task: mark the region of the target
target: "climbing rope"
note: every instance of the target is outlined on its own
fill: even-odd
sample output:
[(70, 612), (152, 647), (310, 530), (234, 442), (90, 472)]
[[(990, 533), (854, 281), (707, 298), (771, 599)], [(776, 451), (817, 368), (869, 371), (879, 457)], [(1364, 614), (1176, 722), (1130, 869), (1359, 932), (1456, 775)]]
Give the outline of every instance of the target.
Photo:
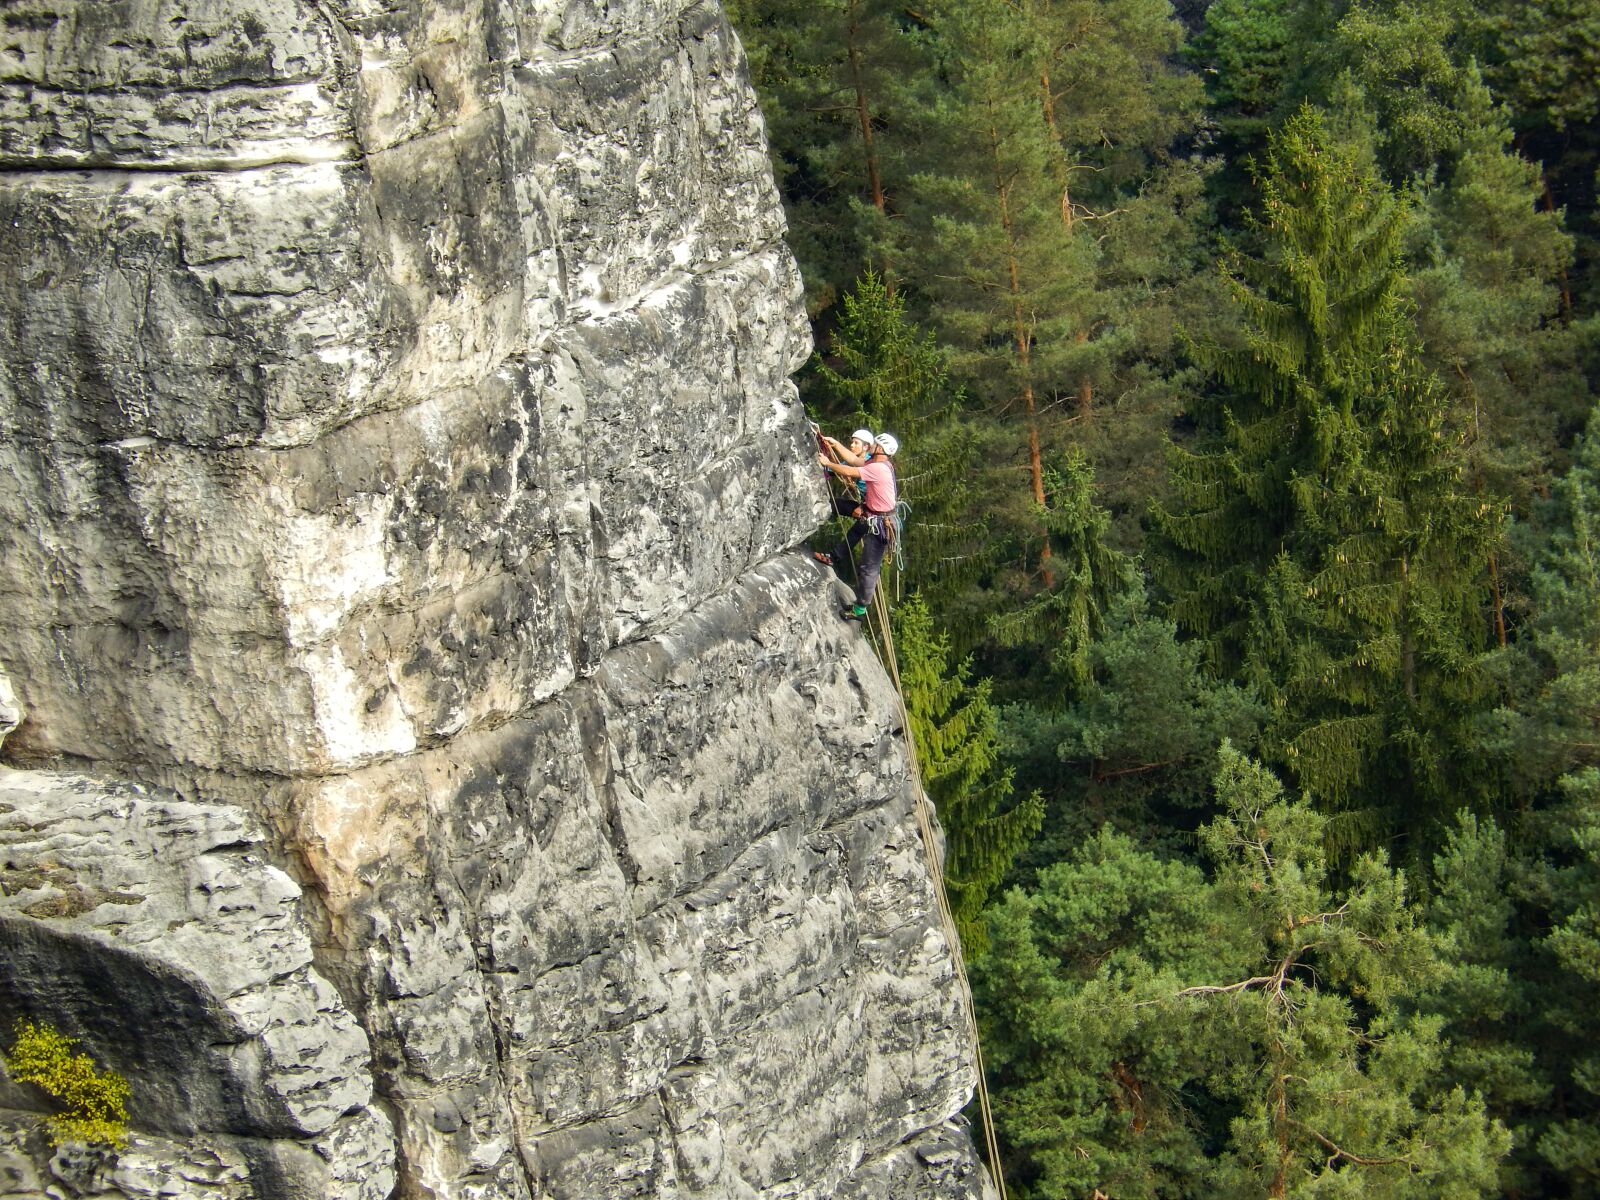
[(894, 684), (908, 751), (918, 825), (933, 882), (937, 905), (944, 932), (951, 949), (953, 966), (971, 1031), (977, 1072), (977, 1090), (981, 1121), (992, 1176), (1001, 1200), (1006, 1200), (1007, 1195), (993, 1120), (974, 1002), (958, 932), (948, 901), (932, 820), (931, 805), (922, 782), (910, 720), (905, 704), (894, 648), (887, 605), (881, 587), (875, 591), (873, 609), (880, 631), (885, 661)]
[[(991, 1175), (1000, 1200), (1008, 1200), (994, 1125), (974, 1001), (954, 916), (949, 904), (929, 800), (921, 776), (913, 732), (897, 664), (884, 586), (881, 579), (872, 599), (872, 613), (876, 626), (879, 655), (891, 675), (908, 751), (909, 769), (913, 786), (914, 809), (931, 879), (940, 922), (950, 950), (960, 998), (969, 1024), (975, 1058), (977, 1099)], [(846, 548), (857, 578), (856, 548), (846, 539)], [(827, 472), (831, 488), (834, 476)]]

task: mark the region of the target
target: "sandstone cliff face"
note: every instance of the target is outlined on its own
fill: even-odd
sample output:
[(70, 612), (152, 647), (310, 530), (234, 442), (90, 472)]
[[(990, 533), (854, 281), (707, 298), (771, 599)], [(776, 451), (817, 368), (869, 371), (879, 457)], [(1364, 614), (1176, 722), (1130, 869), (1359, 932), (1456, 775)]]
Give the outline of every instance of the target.
[(830, 582), (789, 549), (824, 511), (789, 375), (810, 348), (738, 43), (713, 5), (679, 2), (330, 5), (287, 0), (43, 2), (0, 16), (0, 212), (11, 227), (0, 260), (0, 587), (0, 658), (27, 716), (5, 744), (12, 761), (77, 773), (10, 772), (0, 785), (0, 1016), (47, 1016), (134, 1081), (135, 1136), (120, 1160), (49, 1153), (29, 1114), (41, 1097), (0, 1077), (0, 1195), (584, 1197), (970, 1196), (982, 1187), (965, 1135), (949, 1123), (973, 1085), (967, 1032), (914, 827), (891, 690), (859, 634), (835, 620)]

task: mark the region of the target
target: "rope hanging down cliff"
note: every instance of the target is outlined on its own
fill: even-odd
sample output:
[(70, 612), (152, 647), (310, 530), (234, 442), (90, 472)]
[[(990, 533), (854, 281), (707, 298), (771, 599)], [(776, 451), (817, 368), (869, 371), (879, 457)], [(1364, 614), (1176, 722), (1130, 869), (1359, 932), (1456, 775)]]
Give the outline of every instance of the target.
[[(872, 621), (863, 623), (878, 643), (880, 656), (891, 676), (908, 751), (909, 767), (915, 800), (914, 809), (932, 883), (940, 921), (951, 955), (959, 993), (970, 1029), (974, 1049), (980, 1117), (991, 1176), (1001, 1200), (1008, 1200), (994, 1125), (974, 1001), (955, 920), (948, 901), (931, 808), (921, 776), (910, 718), (907, 710), (894, 647), (888, 605), (881, 587), (872, 593)], [(846, 543), (853, 569), (855, 565), (855, 545)], [(833, 475), (825, 472), (832, 486)]]

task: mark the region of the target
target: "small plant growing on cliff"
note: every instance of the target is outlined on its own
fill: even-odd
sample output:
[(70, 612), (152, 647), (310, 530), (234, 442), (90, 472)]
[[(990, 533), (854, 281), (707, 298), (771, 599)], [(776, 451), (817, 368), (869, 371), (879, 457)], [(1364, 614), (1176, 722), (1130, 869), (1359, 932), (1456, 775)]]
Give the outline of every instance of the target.
[(48, 1025), (19, 1020), (11, 1051), (3, 1056), (6, 1069), (14, 1080), (36, 1085), (66, 1106), (66, 1111), (45, 1118), (52, 1144), (67, 1142), (98, 1143), (119, 1147), (126, 1142), (126, 1104), (130, 1091), (129, 1083), (114, 1071), (98, 1071), (90, 1055), (73, 1052), (77, 1041)]

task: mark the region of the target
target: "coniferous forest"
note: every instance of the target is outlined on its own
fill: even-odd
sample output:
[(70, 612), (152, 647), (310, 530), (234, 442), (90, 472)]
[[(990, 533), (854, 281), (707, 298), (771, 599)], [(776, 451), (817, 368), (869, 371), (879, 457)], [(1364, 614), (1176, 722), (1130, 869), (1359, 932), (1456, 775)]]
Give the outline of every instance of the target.
[(900, 569), (888, 573), (903, 686), (925, 778), (948, 834), (950, 898), (969, 954), (1007, 1181), (1014, 1197), (1587, 1197), (1600, 1195), (1600, 254), (1600, 0), (735, 0), (819, 347), (799, 383), (810, 411), (838, 437), (860, 424), (897, 433), (902, 492), (912, 506)]

